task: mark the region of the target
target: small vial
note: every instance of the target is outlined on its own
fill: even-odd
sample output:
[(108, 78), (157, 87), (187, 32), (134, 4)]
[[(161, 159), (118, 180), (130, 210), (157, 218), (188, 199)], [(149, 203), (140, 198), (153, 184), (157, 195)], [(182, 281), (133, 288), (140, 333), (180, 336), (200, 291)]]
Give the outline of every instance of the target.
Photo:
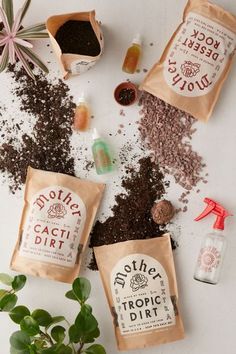
[(94, 129), (93, 136), (94, 143), (93, 143), (92, 147), (92, 151), (95, 163), (96, 171), (99, 175), (108, 173), (113, 171), (113, 167), (111, 155), (110, 150), (108, 146), (105, 141), (101, 138), (96, 129)]
[(134, 39), (133, 38), (132, 44), (128, 49), (126, 54), (122, 68), (123, 71), (127, 73), (133, 74), (136, 71), (141, 54), (141, 39), (139, 34), (138, 33)]
[(88, 130), (90, 122), (90, 111), (85, 99), (84, 93), (81, 93), (83, 94), (79, 97), (78, 104), (75, 110), (75, 114), (74, 118), (73, 129), (79, 131), (83, 132)]

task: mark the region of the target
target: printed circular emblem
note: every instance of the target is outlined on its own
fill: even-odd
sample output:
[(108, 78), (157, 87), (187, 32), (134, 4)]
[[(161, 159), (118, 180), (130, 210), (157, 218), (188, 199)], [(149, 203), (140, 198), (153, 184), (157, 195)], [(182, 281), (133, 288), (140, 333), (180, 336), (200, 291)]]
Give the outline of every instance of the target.
[(201, 248), (198, 260), (198, 264), (200, 268), (206, 272), (212, 272), (215, 267), (216, 269), (219, 265), (220, 261), (220, 254), (216, 248), (214, 247), (209, 246), (205, 248)]
[(59, 218), (64, 218), (64, 217), (67, 213), (67, 212), (64, 206), (62, 205), (64, 204), (58, 203), (54, 203), (53, 206), (52, 204), (48, 210), (48, 217), (51, 218), (56, 218), (61, 219)]
[(197, 13), (190, 12), (177, 33), (168, 51), (164, 64), (163, 72), (166, 83), (173, 91), (182, 96), (191, 97), (196, 97), (205, 95), (211, 91), (220, 77), (225, 68), (230, 56), (235, 51), (235, 34), (221, 25)]
[(131, 287), (133, 291), (138, 291), (136, 290), (142, 289), (146, 287), (148, 283), (148, 281), (147, 277), (142, 274), (138, 273), (131, 278), (130, 283), (130, 287)]

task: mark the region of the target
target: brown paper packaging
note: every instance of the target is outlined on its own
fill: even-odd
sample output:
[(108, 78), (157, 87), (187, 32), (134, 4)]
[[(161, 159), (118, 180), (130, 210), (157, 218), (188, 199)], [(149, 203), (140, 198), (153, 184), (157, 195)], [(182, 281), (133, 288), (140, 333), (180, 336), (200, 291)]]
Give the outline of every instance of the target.
[(234, 58), (236, 45), (236, 16), (226, 11), (218, 5), (213, 4), (206, 0), (189, 0), (183, 14), (183, 20), (172, 36), (165, 49), (160, 59), (153, 67), (148, 74), (141, 86), (142, 89), (158, 97), (168, 103), (186, 112), (203, 121), (207, 121), (211, 115), (220, 93), (223, 84), (227, 77)]
[(166, 233), (164, 236), (145, 240), (133, 240), (94, 248), (95, 255), (101, 277), (113, 319), (114, 326), (118, 349), (122, 351), (147, 347), (170, 342), (184, 338), (184, 330), (178, 306), (178, 294), (173, 256), (171, 247), (170, 236)]
[(97, 210), (99, 206), (105, 185), (92, 182), (63, 174), (38, 170), (29, 167), (28, 170), (24, 198), (24, 206), (20, 224), (18, 237), (11, 261), (11, 268), (15, 271), (69, 283), (72, 283), (79, 273), (84, 252)]
[[(46, 25), (54, 52), (59, 61), (62, 71), (64, 79), (68, 79), (71, 75), (79, 75), (88, 70), (95, 65), (100, 58), (103, 52), (104, 44), (104, 40), (102, 32), (100, 26), (95, 18), (95, 11), (84, 12), (72, 13), (60, 15), (52, 16), (46, 21)], [(63, 24), (70, 20), (90, 21), (95, 34), (99, 42), (101, 50), (99, 55), (95, 56), (89, 56), (74, 54), (66, 53), (62, 53), (62, 52), (55, 38), (57, 31)]]

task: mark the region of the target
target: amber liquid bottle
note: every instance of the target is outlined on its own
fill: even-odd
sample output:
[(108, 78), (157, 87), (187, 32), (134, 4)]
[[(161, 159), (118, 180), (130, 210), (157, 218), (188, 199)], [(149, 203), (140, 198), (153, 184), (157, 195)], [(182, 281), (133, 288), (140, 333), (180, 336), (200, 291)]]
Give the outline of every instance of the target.
[(137, 68), (141, 54), (141, 40), (140, 35), (138, 35), (133, 39), (132, 44), (128, 49), (126, 54), (122, 68), (123, 71), (127, 73), (133, 74), (137, 69)]
[(90, 123), (90, 110), (85, 100), (84, 94), (83, 93), (79, 99), (78, 104), (75, 110), (74, 122), (73, 126), (74, 130), (82, 132), (87, 131), (89, 127)]

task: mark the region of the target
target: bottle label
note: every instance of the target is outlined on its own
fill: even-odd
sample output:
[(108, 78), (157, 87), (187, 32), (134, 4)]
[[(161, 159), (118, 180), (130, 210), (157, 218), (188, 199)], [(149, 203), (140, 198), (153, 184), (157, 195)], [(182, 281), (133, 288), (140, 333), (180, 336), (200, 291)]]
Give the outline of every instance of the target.
[(221, 25), (197, 13), (190, 12), (174, 39), (164, 64), (164, 76), (167, 83), (177, 94), (189, 97), (195, 97), (205, 95), (211, 91), (225, 69), (230, 57), (234, 53), (236, 42), (236, 38), (235, 34)]
[(216, 247), (212, 246), (209, 246), (201, 248), (198, 259), (198, 264), (199, 268), (205, 272), (211, 272), (218, 268), (219, 264), (220, 264), (221, 256), (220, 252), (218, 251)]
[(102, 148), (101, 149), (99, 148), (96, 152), (95, 161), (95, 165), (96, 163), (97, 168), (102, 168), (111, 166), (112, 163), (110, 157), (106, 151)]
[(51, 186), (41, 190), (33, 196), (31, 201), (27, 219), (25, 223), (20, 246), (19, 254), (23, 257), (55, 264), (68, 267), (73, 267), (76, 263), (81, 235), (83, 231), (86, 218), (86, 208), (81, 198), (70, 189), (60, 186)]
[(123, 258), (116, 264), (111, 273), (111, 288), (115, 311), (116, 318), (122, 335), (132, 334), (138, 332), (151, 331), (164, 328), (175, 325), (175, 313), (170, 294), (168, 278), (165, 270), (161, 264), (154, 258), (143, 254), (132, 254)]

